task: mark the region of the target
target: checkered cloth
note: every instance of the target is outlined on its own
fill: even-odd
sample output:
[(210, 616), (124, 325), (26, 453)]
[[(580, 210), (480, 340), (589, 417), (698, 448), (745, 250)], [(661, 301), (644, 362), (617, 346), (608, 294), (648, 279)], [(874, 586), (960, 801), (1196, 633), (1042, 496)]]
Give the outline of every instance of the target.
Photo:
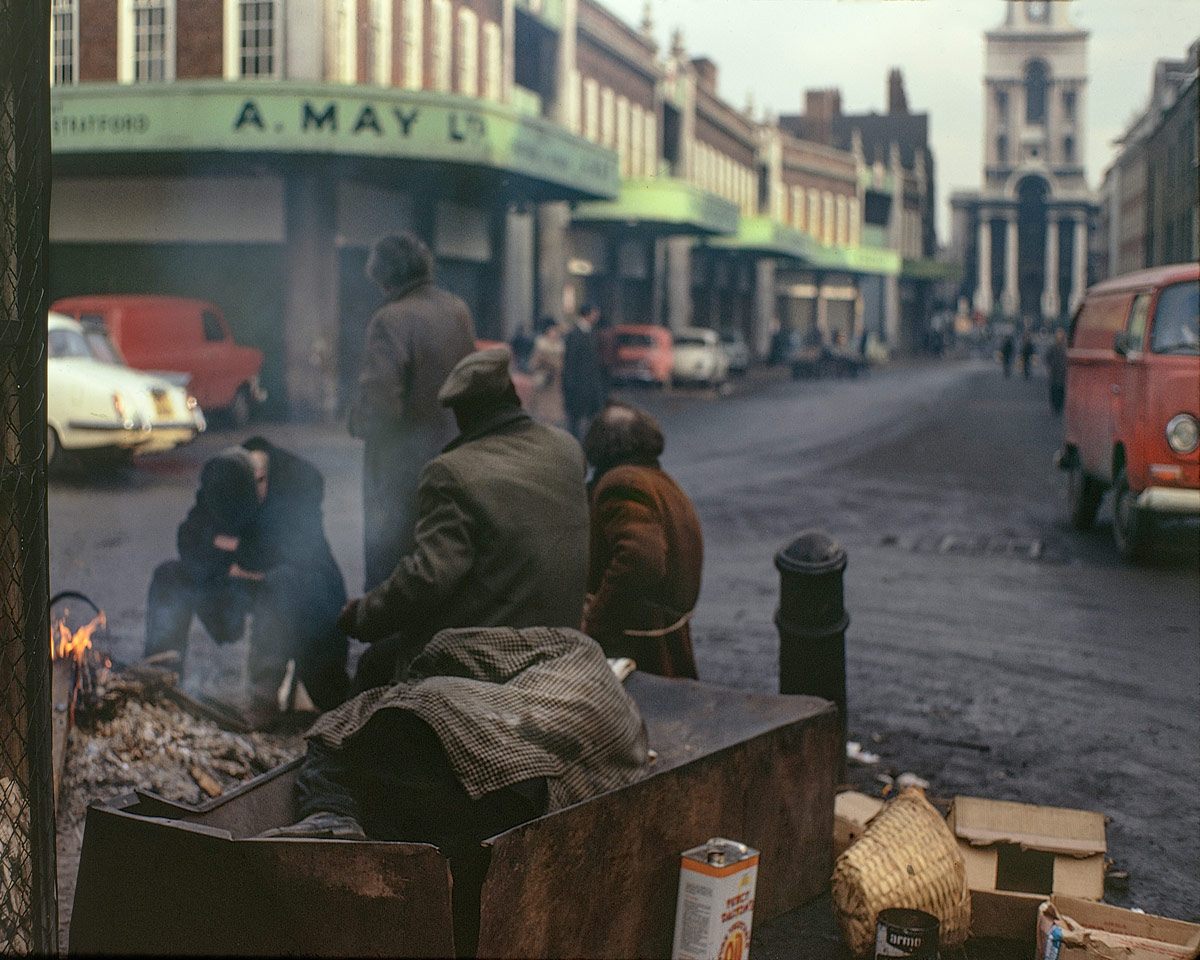
[(443, 630), (434, 637), (411, 666), (405, 683), (371, 689), (320, 717), (305, 736), (339, 750), (381, 709), (408, 710), (433, 728), (467, 794), (474, 798), (534, 777), (547, 778), (550, 810), (555, 810), (638, 780), (645, 771), (648, 757), (646, 731), (638, 709), (614, 675), (597, 642), (573, 629), (540, 627), (521, 629), (491, 627)]

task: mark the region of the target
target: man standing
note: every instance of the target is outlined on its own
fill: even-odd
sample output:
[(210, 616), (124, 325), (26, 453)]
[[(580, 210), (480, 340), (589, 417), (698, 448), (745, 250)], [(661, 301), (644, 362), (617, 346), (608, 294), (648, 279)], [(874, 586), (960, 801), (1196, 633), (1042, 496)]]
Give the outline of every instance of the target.
[(413, 545), (417, 483), (424, 466), (454, 434), (453, 418), (436, 402), (437, 391), (454, 365), (474, 349), (473, 322), (464, 301), (432, 284), (432, 259), (426, 246), (416, 237), (407, 233), (378, 240), (365, 267), (368, 277), (379, 285), (387, 300), (369, 321), (357, 394), (349, 414), (350, 434), (365, 440), (363, 474), (365, 589), (369, 590), (383, 582)]
[(495, 626), (578, 626), (582, 610), (587, 568), (587, 498), (584, 482), (586, 467), (580, 447), (563, 431), (537, 423), (522, 409), (509, 373), (510, 352), (499, 347), (471, 354), (454, 367), (437, 397), (452, 410), (461, 434), (421, 472), (414, 548), (379, 586), (347, 604), (339, 623), (348, 634), (374, 644), (361, 658), (354, 686), (359, 690), (391, 682), (435, 633), (445, 628)]
[(658, 463), (665, 444), (660, 428), (651, 416), (627, 404), (610, 403), (594, 421), (584, 441), (585, 453), (595, 468), (592, 493), (588, 602), (582, 629), (599, 642), (609, 657), (631, 657), (642, 670), (666, 676), (697, 677), (689, 624), (700, 591), (703, 551), (700, 523), (690, 499)]
[(603, 406), (607, 398), (606, 376), (600, 358), (597, 337), (593, 327), (600, 313), (593, 305), (586, 304), (581, 307), (576, 324), (566, 335), (562, 377), (563, 383), (564, 407), (569, 430), (577, 439), (581, 439), (590, 421)]
[(289, 660), (295, 660), (297, 675), (317, 708), (329, 709), (343, 701), (347, 692), (347, 641), (335, 624), (346, 598), (344, 582), (323, 531), (323, 478), (312, 464), (258, 437), (211, 458), (203, 467), (196, 502), (177, 531), (179, 559), (162, 563), (154, 572), (149, 590), (146, 625), (146, 656), (173, 650), (185, 657), (190, 625), (195, 614), (218, 645), (238, 641), (248, 615), (252, 621), (248, 659), (249, 703), (247, 715), (253, 725), (262, 727), (278, 716), (277, 697)]
[(1066, 331), (1060, 327), (1055, 330), (1053, 342), (1046, 352), (1045, 359), (1049, 380), (1049, 392), (1051, 409), (1054, 414), (1061, 414), (1064, 409), (1067, 371)]

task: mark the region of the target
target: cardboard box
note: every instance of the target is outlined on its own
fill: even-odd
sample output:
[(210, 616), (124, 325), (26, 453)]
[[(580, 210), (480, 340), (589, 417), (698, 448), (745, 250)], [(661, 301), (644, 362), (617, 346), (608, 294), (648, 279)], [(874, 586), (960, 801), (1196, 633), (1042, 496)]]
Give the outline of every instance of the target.
[(884, 800), (854, 791), (847, 791), (836, 795), (834, 805), (834, 855), (835, 859), (861, 836), (867, 824), (884, 806)]
[(1030, 942), (1036, 935), (1038, 908), (1052, 893), (1099, 901), (1103, 895), (1106, 845), (1105, 820), (1101, 813), (957, 796), (948, 820), (963, 855), (972, 901), (972, 936), (993, 937)]
[(1200, 954), (1200, 925), (1136, 912), (1086, 900), (1055, 895), (1039, 909), (1037, 960), (1191, 960)]

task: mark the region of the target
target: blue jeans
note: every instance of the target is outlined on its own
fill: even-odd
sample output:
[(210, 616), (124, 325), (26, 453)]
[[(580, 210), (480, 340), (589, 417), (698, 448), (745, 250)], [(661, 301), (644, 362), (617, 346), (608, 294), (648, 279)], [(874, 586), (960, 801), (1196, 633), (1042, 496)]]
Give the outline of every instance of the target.
[(344, 588), (317, 584), (300, 570), (285, 565), (267, 572), (262, 582), (226, 577), (201, 582), (192, 578), (183, 562), (175, 560), (162, 563), (154, 572), (148, 593), (145, 656), (173, 650), (185, 658), (192, 617), (196, 616), (219, 646), (240, 640), (247, 616), (252, 620), (247, 668), (249, 684), (255, 698), (274, 698), (289, 660), (296, 660), (297, 673), (317, 706), (324, 711), (344, 701), (348, 691), (347, 662), (348, 642), (335, 625), (345, 599)]

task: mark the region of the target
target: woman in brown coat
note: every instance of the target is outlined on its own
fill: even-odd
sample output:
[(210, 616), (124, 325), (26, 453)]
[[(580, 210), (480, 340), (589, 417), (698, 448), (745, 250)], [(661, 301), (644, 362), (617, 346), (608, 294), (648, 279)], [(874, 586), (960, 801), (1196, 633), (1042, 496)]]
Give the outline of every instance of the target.
[(671, 677), (697, 677), (689, 624), (700, 591), (703, 551), (699, 520), (690, 499), (658, 463), (665, 443), (659, 426), (651, 416), (627, 404), (611, 403), (599, 414), (586, 435), (583, 447), (596, 472), (592, 484), (588, 603), (581, 628), (600, 643), (609, 657), (631, 657), (643, 671)]

